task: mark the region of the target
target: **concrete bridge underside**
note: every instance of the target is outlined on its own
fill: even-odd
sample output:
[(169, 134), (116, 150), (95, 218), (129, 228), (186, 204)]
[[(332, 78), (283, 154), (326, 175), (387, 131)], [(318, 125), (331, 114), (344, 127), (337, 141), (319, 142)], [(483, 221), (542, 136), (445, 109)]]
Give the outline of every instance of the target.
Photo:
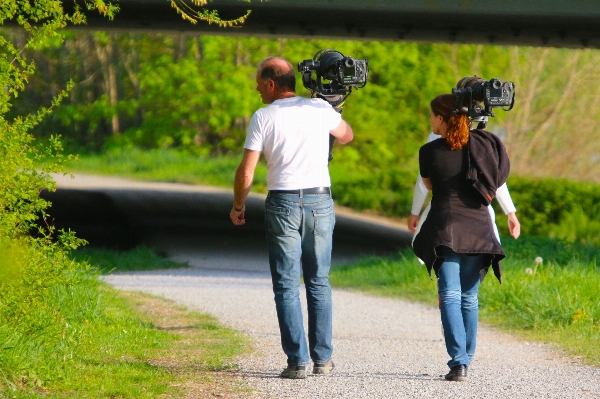
[[(181, 19), (168, 0), (122, 0), (115, 2), (122, 8), (113, 22), (90, 13), (87, 28), (93, 29), (167, 31), (180, 31), (198, 34), (243, 35), (275, 38), (286, 37), (406, 41), (421, 42), (444, 42), (543, 46), (581, 48), (587, 47), (600, 48), (600, 1), (594, 0), (367, 0), (271, 0), (265, 1), (215, 0), (209, 3), (209, 9), (217, 9), (223, 18), (237, 18), (250, 8), (252, 12), (246, 23), (240, 27), (226, 29), (200, 22), (194, 25)], [(193, 7), (191, 0), (180, 0), (187, 4)]]

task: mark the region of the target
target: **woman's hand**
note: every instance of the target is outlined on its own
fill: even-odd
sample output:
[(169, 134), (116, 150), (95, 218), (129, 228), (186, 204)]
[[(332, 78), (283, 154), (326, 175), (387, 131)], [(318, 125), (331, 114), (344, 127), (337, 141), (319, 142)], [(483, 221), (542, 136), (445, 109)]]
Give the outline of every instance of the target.
[(515, 239), (519, 238), (520, 232), (520, 223), (517, 217), (515, 212), (511, 212), (507, 214), (508, 218), (508, 224), (510, 235)]
[(419, 216), (417, 215), (411, 214), (408, 219), (407, 223), (409, 231), (413, 234), (416, 230), (419, 220)]

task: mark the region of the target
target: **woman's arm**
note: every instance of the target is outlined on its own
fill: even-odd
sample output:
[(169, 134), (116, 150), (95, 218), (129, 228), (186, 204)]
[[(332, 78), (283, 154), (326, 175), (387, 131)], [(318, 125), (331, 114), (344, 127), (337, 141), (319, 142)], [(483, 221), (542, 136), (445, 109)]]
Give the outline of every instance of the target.
[(496, 197), (503, 211), (506, 215), (516, 212), (516, 209), (508, 190), (506, 183), (498, 188), (496, 193)]
[(425, 187), (429, 190), (432, 190), (432, 186), (430, 178), (428, 178), (422, 177), (423, 183)]
[(513, 202), (505, 182), (501, 187), (499, 187), (496, 193), (496, 197), (504, 213), (507, 214), (509, 231), (511, 236), (516, 239), (520, 236), (520, 223), (516, 215), (516, 208)]
[(419, 172), (415, 185), (412, 203), (411, 214), (408, 219), (407, 223), (409, 231), (413, 233), (415, 232), (419, 221), (419, 216), (427, 195), (428, 191), (423, 182)]
[[(408, 228), (410, 232), (415, 232), (419, 222), (419, 217), (429, 190), (424, 184), (421, 175), (420, 170), (415, 185), (411, 210), (411, 214), (407, 221)], [(441, 137), (432, 132), (429, 135), (427, 139), (427, 143), (431, 142)]]

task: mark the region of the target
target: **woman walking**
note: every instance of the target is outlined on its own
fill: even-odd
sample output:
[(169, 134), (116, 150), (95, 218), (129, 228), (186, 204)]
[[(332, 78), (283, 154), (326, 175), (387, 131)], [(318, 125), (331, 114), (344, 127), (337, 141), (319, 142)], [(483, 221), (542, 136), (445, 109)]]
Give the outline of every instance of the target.
[(478, 316), (478, 286), (491, 264), (497, 279), (501, 281), (500, 261), (505, 255), (494, 232), (494, 225), (487, 207), (500, 186), (504, 184), (509, 171), (509, 163), (504, 146), (497, 137), (483, 130), (470, 131), (467, 115), (451, 113), (457, 99), (451, 95), (440, 95), (430, 102), (430, 120), (432, 131), (442, 137), (421, 147), (419, 154), (420, 172), (424, 184), (432, 193), (431, 209), (413, 243), (414, 253), (424, 261), (430, 274), (433, 269), (438, 279), (438, 292), (440, 300), (441, 317), (447, 351), (450, 357), (448, 364), (450, 371), (444, 378), (451, 381), (464, 381), (467, 377), (467, 370), (475, 353)]

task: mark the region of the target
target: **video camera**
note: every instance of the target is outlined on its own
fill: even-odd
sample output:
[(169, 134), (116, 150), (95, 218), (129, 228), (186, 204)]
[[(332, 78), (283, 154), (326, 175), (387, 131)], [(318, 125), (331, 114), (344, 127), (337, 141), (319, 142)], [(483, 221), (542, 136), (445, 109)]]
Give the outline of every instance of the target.
[[(305, 88), (311, 91), (311, 97), (320, 98), (330, 103), (334, 110), (341, 114), (344, 105), (347, 98), (351, 93), (353, 88), (357, 89), (362, 88), (366, 85), (368, 74), (368, 60), (358, 60), (332, 49), (322, 49), (316, 53), (312, 59), (302, 61), (298, 63), (298, 70), (302, 75), (302, 81)], [(332, 151), (335, 138), (330, 134), (328, 162), (333, 159)], [(329, 81), (329, 83), (323, 83), (324, 79)], [(317, 77), (313, 78), (313, 71)]]
[[(368, 60), (358, 60), (331, 49), (322, 49), (316, 53), (312, 59), (302, 61), (298, 63), (298, 70), (302, 75), (302, 80), (304, 87), (311, 91), (312, 97), (316, 97), (321, 98), (329, 102), (340, 113), (346, 98), (351, 94), (353, 88), (361, 88), (365, 86), (367, 82), (368, 72)], [(323, 80), (328, 80), (330, 83), (323, 83)], [(313, 78), (313, 71), (317, 77)]]
[(515, 86), (513, 82), (503, 82), (496, 78), (491, 79), (488, 81), (476, 77), (468, 83), (468, 87), (453, 88), (452, 93), (456, 98), (456, 103), (452, 110), (452, 114), (462, 113), (467, 114), (471, 119), (489, 116), (496, 116), (491, 109), (501, 107), (510, 107), (502, 110), (508, 111), (512, 109), (514, 105), (515, 95)]

